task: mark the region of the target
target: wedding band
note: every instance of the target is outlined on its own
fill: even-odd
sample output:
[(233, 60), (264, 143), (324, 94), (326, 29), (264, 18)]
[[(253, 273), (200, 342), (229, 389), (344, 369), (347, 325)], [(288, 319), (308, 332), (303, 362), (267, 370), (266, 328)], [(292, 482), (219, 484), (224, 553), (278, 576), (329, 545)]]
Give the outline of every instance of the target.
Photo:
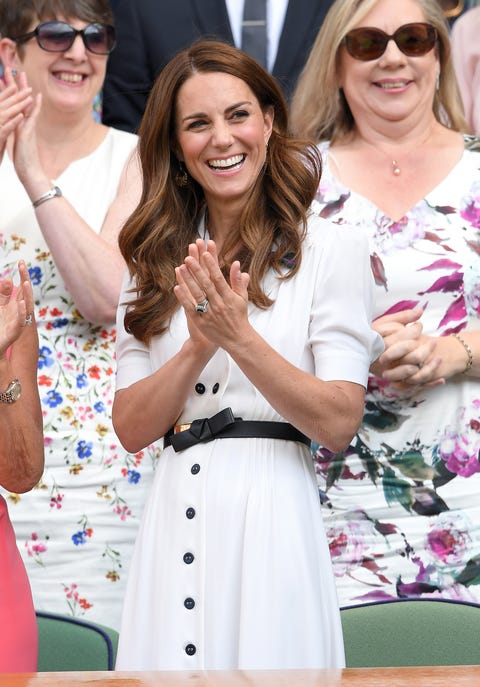
[(33, 321), (33, 318), (31, 314), (28, 314), (25, 319), (25, 325), (28, 326), (32, 325)]
[(195, 305), (195, 311), (201, 314), (205, 313), (209, 302), (207, 298), (205, 297), (204, 299)]

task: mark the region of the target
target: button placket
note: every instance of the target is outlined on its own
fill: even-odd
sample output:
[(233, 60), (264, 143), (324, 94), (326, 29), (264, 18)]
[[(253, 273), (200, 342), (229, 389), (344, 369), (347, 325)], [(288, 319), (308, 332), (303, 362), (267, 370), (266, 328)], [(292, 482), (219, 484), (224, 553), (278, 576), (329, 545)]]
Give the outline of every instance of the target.
[(201, 630), (199, 624), (202, 620), (199, 616), (201, 605), (198, 596), (199, 589), (198, 584), (201, 577), (199, 567), (202, 563), (200, 544), (198, 537), (198, 528), (202, 526), (198, 518), (198, 497), (201, 492), (204, 474), (201, 463), (189, 462), (185, 466), (187, 478), (183, 495), (183, 505), (179, 515), (185, 520), (182, 529), (185, 533), (183, 559), (182, 563), (184, 572), (183, 578), (185, 583), (183, 590), (184, 594), (179, 600), (183, 607), (185, 628), (184, 643), (181, 648), (186, 660), (190, 662), (189, 658), (193, 660), (191, 665), (195, 668), (198, 653), (202, 640)]

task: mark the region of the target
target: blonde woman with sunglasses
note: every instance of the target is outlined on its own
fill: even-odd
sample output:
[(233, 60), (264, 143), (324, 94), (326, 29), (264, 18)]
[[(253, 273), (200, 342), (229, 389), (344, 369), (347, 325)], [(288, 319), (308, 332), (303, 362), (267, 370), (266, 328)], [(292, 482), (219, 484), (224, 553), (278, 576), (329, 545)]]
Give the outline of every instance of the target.
[(45, 473), (36, 488), (26, 496), (9, 495), (10, 512), (28, 569), (36, 607), (79, 616), (117, 626), (124, 578), (151, 468), (149, 456), (130, 456), (121, 447), (111, 425), (110, 409), (113, 401), (115, 317), (124, 265), (117, 243), (119, 229), (138, 201), (138, 178), (131, 163), (138, 137), (103, 125), (92, 119), (92, 102), (102, 87), (108, 56), (115, 46), (115, 30), (108, 0), (2, 0), (0, 7), (0, 58), (6, 70), (0, 89), (0, 261), (2, 276), (10, 276), (20, 256), (24, 258), (31, 276), (38, 313), (40, 356), (38, 377), (45, 430)]
[(337, 0), (331, 7), (300, 80), (292, 105), (293, 127), (317, 141), (325, 163), (314, 209), (335, 224), (350, 224), (367, 234), (376, 286), (374, 327), (383, 335), (387, 350), (371, 369), (363, 422), (348, 450), (337, 456), (318, 446), (316, 460), (341, 605), (408, 596), (429, 596), (480, 602), (479, 570), (480, 552), (480, 323), (480, 254), (478, 236), (480, 225), (480, 140), (464, 134), (466, 126), (453, 70), (447, 26), (437, 0)]

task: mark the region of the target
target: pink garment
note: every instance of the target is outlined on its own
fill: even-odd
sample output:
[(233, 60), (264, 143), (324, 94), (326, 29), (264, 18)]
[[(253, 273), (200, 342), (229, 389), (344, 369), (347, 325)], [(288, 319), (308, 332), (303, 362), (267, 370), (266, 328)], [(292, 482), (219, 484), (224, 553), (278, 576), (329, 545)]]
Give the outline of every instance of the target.
[(480, 7), (476, 7), (469, 10), (456, 20), (452, 28), (451, 36), (452, 52), (456, 74), (465, 110), (466, 118), (470, 128), (470, 132), (480, 137)]
[(5, 500), (0, 495), (0, 673), (11, 672), (35, 672), (37, 668), (38, 640), (37, 625), (30, 587), (25, 568), (18, 550), (14, 531), (10, 521)]

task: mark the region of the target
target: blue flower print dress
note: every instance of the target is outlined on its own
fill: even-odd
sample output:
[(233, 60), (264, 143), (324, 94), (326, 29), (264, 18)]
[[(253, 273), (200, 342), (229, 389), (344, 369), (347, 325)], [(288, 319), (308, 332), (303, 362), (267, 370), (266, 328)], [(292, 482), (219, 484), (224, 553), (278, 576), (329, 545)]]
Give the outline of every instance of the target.
[[(27, 494), (4, 494), (30, 580), (36, 609), (62, 613), (118, 627), (127, 569), (156, 456), (155, 448), (131, 456), (124, 451), (113, 431), (111, 416), (115, 379), (115, 322), (93, 325), (84, 319), (76, 308), (56, 267), (39, 227), (30, 201), (14, 170), (11, 160), (5, 155), (0, 168), (0, 275), (16, 275), (18, 259), (23, 258), (28, 266), (33, 286), (40, 347), (38, 381), (44, 420), (45, 452), (45, 472), (38, 485)], [(110, 129), (102, 143), (89, 155), (72, 163), (55, 181), (85, 221), (98, 233), (117, 191), (121, 171), (137, 140), (135, 135)], [(76, 260), (72, 255), (72, 270)]]

